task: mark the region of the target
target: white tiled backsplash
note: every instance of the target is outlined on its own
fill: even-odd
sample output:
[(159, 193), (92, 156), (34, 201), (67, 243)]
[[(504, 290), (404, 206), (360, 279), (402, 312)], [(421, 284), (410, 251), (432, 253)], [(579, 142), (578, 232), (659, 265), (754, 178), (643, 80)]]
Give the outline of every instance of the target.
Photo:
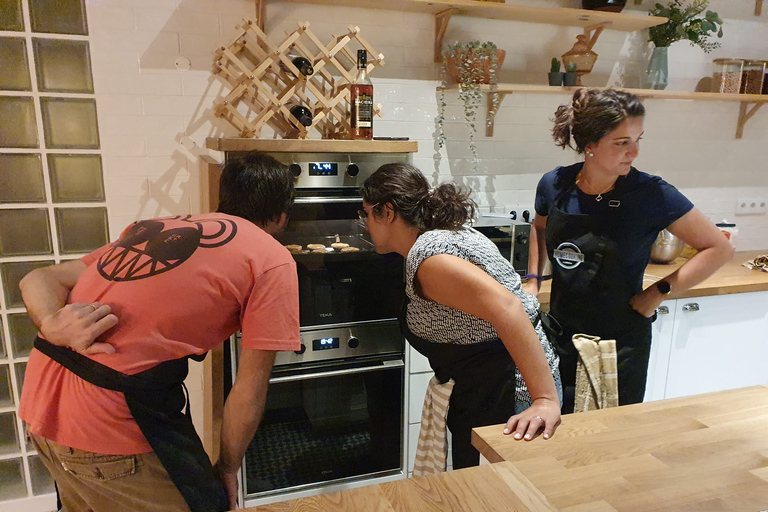
[[(145, 217), (200, 212), (200, 158), (206, 137), (235, 136), (235, 129), (212, 116), (213, 99), (222, 91), (222, 84), (210, 74), (211, 50), (230, 40), (240, 19), (256, 17), (253, 0), (92, 0), (87, 2), (94, 78), (104, 159), (104, 170), (112, 236), (116, 237), (129, 222)], [(420, 143), (413, 162), (434, 181), (454, 180), (473, 187), (476, 201), (486, 210), (500, 211), (511, 205), (530, 205), (540, 175), (556, 166), (576, 162), (575, 153), (558, 149), (550, 137), (551, 117), (559, 104), (568, 101), (568, 95), (511, 94), (506, 97), (496, 118), (495, 137), (486, 139), (482, 125), (485, 106), (481, 106), (477, 142), (480, 159), (479, 172), (473, 172), (462, 108), (454, 92), (446, 94), (447, 146), (439, 151), (435, 142), (439, 68), (432, 62), (434, 19), (431, 15), (282, 2), (267, 3), (267, 32), (278, 41), (300, 21), (310, 21), (312, 31), (323, 40), (346, 31), (350, 23), (360, 27), (363, 35), (385, 58), (386, 65), (374, 72), (375, 100), (384, 106), (384, 117), (374, 122), (377, 136), (407, 136)], [(649, 173), (658, 174), (682, 190), (706, 214), (716, 221), (726, 218), (739, 225), (739, 250), (768, 249), (768, 215), (734, 215), (737, 198), (768, 198), (768, 111), (762, 109), (747, 123), (742, 140), (734, 139), (739, 107), (738, 103), (647, 100), (646, 133), (636, 167)], [(544, 83), (550, 59), (569, 50), (579, 30), (574, 28), (453, 16), (444, 41), (489, 39), (508, 52), (499, 80), (506, 82)], [(669, 48), (670, 90), (693, 90), (700, 79), (711, 75), (711, 59), (721, 57), (768, 58), (768, 14), (753, 17), (754, 1), (713, 0), (709, 6), (725, 18), (723, 48), (708, 54), (681, 41)], [(636, 87), (648, 55), (643, 33), (604, 31), (594, 49), (600, 56), (592, 74), (585, 77), (585, 85), (622, 85)], [(530, 5), (579, 7), (579, 0), (507, 1)], [(639, 6), (630, 1), (626, 11), (644, 14), (654, 2), (645, 0)], [(182, 55), (191, 61), (190, 71), (178, 71), (173, 62)]]

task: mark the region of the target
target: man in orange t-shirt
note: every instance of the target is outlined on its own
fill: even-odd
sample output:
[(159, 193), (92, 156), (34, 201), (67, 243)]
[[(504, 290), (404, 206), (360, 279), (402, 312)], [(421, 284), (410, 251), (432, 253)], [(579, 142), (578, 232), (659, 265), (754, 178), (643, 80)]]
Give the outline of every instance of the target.
[[(20, 410), (42, 460), (56, 480), (61, 502), (66, 510), (223, 510), (236, 507), (237, 471), (263, 413), (269, 377), (276, 351), (299, 349), (298, 284), (294, 260), (286, 249), (271, 236), (283, 230), (294, 198), (293, 177), (284, 165), (265, 155), (251, 154), (226, 164), (221, 179), (218, 213), (138, 221), (117, 240), (80, 259), (33, 271), (20, 282), (25, 305), (40, 331), (28, 363)], [(184, 409), (185, 401), (182, 383), (187, 371), (187, 359), (200, 357), (241, 329), (242, 347), (236, 380), (224, 406), (220, 458), (212, 467)]]

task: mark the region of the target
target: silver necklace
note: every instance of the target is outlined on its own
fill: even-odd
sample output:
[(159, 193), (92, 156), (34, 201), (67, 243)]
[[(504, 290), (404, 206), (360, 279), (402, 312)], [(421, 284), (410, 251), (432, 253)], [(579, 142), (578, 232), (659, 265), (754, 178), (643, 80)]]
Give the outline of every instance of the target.
[(614, 187), (614, 182), (607, 188), (601, 192), (599, 192), (592, 187), (580, 174), (576, 183), (578, 184), (583, 182), (592, 192), (597, 194), (595, 198), (596, 201), (599, 202), (603, 200), (602, 194), (606, 193)]

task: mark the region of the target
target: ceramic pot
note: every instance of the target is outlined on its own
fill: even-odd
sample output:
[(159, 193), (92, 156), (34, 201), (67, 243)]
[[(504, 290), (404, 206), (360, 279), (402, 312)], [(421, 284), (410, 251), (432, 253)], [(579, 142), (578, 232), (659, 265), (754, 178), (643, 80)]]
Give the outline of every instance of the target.
[(668, 47), (654, 47), (653, 51), (646, 73), (646, 88), (661, 90), (665, 89), (668, 84)]
[(563, 74), (563, 86), (576, 86), (578, 83), (579, 74), (575, 72), (567, 72)]
[[(488, 56), (478, 58), (474, 58), (474, 51), (469, 51), (466, 57), (461, 53), (457, 53), (457, 55), (446, 58), (446, 71), (453, 83), (461, 83), (459, 67), (459, 59), (472, 58), (471, 76), (474, 78), (473, 83), (484, 84), (490, 84), (490, 72), (492, 61)], [(497, 49), (496, 54), (497, 65), (495, 70), (497, 75), (502, 66), (506, 54), (505, 50)]]
[(561, 86), (563, 83), (563, 73), (559, 72), (550, 72), (548, 73), (548, 77), (549, 85), (552, 86)]
[(614, 12), (620, 12), (624, 7), (626, 3), (626, 0), (582, 0), (582, 9), (595, 10)]

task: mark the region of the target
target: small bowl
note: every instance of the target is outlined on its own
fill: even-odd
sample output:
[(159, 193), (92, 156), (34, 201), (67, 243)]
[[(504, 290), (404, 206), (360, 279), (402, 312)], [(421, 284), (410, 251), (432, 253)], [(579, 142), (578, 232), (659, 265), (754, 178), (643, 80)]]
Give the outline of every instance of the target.
[(652, 246), (650, 258), (653, 263), (663, 263), (667, 264), (673, 262), (676, 258), (680, 256), (685, 245), (684, 242), (665, 229), (660, 232), (656, 240)]

